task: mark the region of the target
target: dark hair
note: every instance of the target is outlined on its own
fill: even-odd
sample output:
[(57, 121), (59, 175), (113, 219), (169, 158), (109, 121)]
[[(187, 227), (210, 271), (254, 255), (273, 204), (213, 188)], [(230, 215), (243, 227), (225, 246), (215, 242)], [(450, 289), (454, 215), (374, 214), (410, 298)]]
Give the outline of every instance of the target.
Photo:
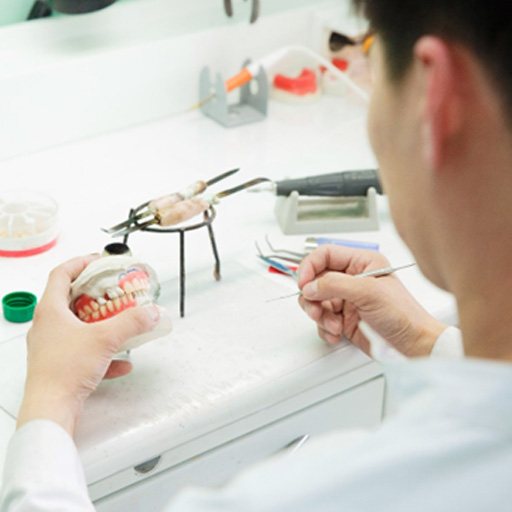
[(392, 80), (398, 81), (403, 77), (412, 61), (412, 55), (414, 44), (421, 36), (429, 34), (460, 43), (473, 51), (487, 69), (498, 90), (503, 98), (510, 118), (512, 121), (512, 0), (353, 0), (356, 6), (368, 19), (372, 28), (380, 35), (383, 43), (389, 73)]

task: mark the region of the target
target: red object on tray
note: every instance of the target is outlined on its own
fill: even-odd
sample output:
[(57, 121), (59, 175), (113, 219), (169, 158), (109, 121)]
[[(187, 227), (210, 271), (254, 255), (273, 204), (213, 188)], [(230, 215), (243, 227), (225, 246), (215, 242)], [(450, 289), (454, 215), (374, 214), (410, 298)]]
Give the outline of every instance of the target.
[(345, 59), (337, 58), (333, 58), (332, 60), (332, 64), (337, 68), (342, 71), (346, 71), (347, 70), (349, 66), (349, 62)]
[[(274, 273), (284, 275), (288, 275), (273, 267), (268, 267), (268, 270), (270, 273)], [(297, 271), (298, 270), (298, 266), (289, 266), (289, 269), (293, 271)]]
[(317, 92), (318, 87), (317, 82), (317, 77), (314, 71), (308, 68), (304, 68), (299, 76), (295, 78), (287, 77), (281, 74), (277, 74), (274, 79), (274, 88), (293, 94), (301, 96)]

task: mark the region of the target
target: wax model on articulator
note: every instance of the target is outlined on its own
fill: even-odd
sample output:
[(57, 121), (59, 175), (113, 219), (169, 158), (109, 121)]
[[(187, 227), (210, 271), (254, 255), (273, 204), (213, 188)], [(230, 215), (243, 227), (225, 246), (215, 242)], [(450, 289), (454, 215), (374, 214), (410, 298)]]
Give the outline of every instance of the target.
[[(83, 322), (92, 323), (110, 318), (129, 308), (155, 303), (159, 295), (160, 287), (156, 273), (151, 267), (132, 256), (128, 247), (124, 244), (111, 244), (106, 246), (102, 256), (88, 265), (72, 284), (71, 289), (70, 308)], [(161, 314), (160, 321), (152, 331), (132, 338), (123, 346), (122, 350), (127, 351), (167, 334), (172, 330), (170, 320), (166, 314)]]

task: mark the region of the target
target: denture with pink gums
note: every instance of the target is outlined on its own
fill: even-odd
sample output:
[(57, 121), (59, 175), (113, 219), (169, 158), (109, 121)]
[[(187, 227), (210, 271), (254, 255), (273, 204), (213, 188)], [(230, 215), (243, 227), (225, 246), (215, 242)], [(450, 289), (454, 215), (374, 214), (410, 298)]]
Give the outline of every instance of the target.
[[(155, 272), (150, 266), (129, 255), (109, 255), (91, 262), (72, 284), (71, 289), (70, 308), (83, 322), (92, 323), (108, 319), (130, 308), (147, 305), (154, 303), (159, 295), (160, 286)], [(170, 326), (163, 326), (164, 332), (158, 329), (159, 325), (154, 331), (132, 338), (128, 344), (123, 349), (128, 350), (171, 331)]]

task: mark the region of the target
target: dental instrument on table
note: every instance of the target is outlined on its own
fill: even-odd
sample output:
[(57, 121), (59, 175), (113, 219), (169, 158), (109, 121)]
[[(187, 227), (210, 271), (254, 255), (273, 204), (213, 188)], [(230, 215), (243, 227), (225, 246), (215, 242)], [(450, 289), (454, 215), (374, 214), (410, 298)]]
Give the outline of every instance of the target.
[(213, 205), (218, 203), (221, 199), (233, 194), (264, 182), (268, 178), (256, 178), (229, 189), (208, 195), (199, 195), (209, 186), (237, 172), (240, 169), (234, 169), (207, 181), (198, 181), (181, 191), (146, 202), (141, 205), (134, 210), (134, 215), (125, 221), (104, 231), (114, 237), (125, 236), (135, 231), (143, 229), (155, 224), (161, 227), (167, 227), (176, 225), (186, 221), (203, 212)]
[(265, 263), (268, 264), (271, 268), (276, 270), (281, 273), (289, 276), (295, 279), (299, 278), (298, 277), (297, 270), (283, 263), (277, 261), (273, 258), (258, 253), (258, 257)]
[(377, 170), (372, 169), (366, 170), (345, 171), (296, 179), (290, 179), (279, 181), (268, 180), (268, 184), (251, 190), (251, 192), (260, 192), (269, 191), (279, 196), (288, 196), (293, 192), (297, 192), (303, 196), (341, 197), (342, 196), (365, 196), (369, 188), (374, 188), (379, 195), (383, 193)]
[[(416, 265), (416, 263), (410, 263), (404, 265), (393, 267), (391, 266), (373, 270), (368, 271), (356, 274), (352, 277), (364, 278), (369, 277), (382, 277), (390, 275), (400, 270), (412, 267)], [(293, 294), (270, 299), (265, 302), (272, 302), (289, 298), (296, 297), (302, 295), (302, 290)], [(295, 271), (294, 278), (297, 274)]]
[(379, 251), (379, 243), (361, 241), (357, 240), (351, 240), (334, 238), (328, 237), (313, 237), (307, 237), (305, 241), (305, 247), (306, 253), (309, 253), (323, 245), (337, 245), (345, 247), (369, 250), (375, 251)]
[(286, 261), (299, 264), (306, 255), (306, 253), (304, 253), (282, 249), (275, 248), (271, 243), (268, 235), (265, 235), (265, 240), (268, 246), (272, 252), (272, 254), (264, 254), (257, 242), (254, 242), (258, 252), (258, 255), (267, 258), (277, 258)]

